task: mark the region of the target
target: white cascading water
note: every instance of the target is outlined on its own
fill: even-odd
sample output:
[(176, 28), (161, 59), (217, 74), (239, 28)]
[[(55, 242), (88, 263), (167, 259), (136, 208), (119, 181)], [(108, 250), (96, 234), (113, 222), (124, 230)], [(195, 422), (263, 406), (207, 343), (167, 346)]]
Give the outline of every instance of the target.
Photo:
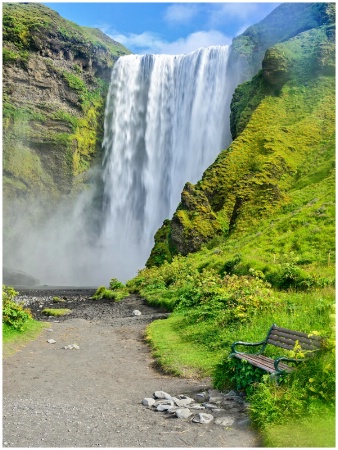
[[(177, 56), (157, 55), (138, 56), (134, 55), (121, 57), (114, 66), (106, 106), (103, 168), (104, 200), (103, 211), (99, 212), (95, 187), (83, 191), (75, 201), (62, 202), (54, 213), (39, 222), (28, 227), (24, 211), (18, 211), (11, 235), (5, 240), (6, 246), (5, 259), (6, 265), (25, 271), (40, 280), (41, 284), (57, 285), (90, 286), (107, 285), (112, 276), (124, 281), (133, 277), (145, 264), (154, 242), (154, 234), (166, 218), (171, 218), (180, 200), (180, 194), (186, 182), (196, 183), (201, 177), (203, 172), (215, 159), (218, 153), (230, 143), (229, 118), (229, 102), (233, 87), (227, 74), (228, 47), (218, 46), (198, 50), (190, 54)], [(40, 206), (29, 205), (31, 213), (35, 210), (41, 215)], [(102, 219), (101, 230), (96, 226)]]
[(216, 46), (200, 49), (187, 55), (132, 55), (121, 57), (113, 68), (105, 116), (104, 159), (104, 191), (106, 220), (101, 243), (111, 249), (111, 275), (124, 280), (131, 277), (144, 266), (154, 242), (153, 238), (156, 231), (162, 224), (163, 220), (171, 217), (179, 202), (182, 189), (187, 181), (195, 183), (200, 179), (204, 170), (212, 163), (219, 152), (230, 143), (228, 101), (230, 93), (227, 78), (227, 65), (229, 46)]

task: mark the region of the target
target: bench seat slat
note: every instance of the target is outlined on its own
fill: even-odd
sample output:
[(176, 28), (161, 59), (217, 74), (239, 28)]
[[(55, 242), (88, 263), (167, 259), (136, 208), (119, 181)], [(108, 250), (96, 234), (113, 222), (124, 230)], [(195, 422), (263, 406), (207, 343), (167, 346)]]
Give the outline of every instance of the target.
[[(263, 355), (257, 355), (241, 353), (237, 353), (232, 356), (234, 356), (239, 359), (248, 361), (250, 364), (262, 369), (270, 373), (272, 373), (276, 372), (276, 370), (274, 366), (274, 360)], [(290, 372), (294, 369), (293, 368), (283, 363), (279, 363), (278, 367), (279, 367), (280, 370), (285, 370), (286, 372)]]

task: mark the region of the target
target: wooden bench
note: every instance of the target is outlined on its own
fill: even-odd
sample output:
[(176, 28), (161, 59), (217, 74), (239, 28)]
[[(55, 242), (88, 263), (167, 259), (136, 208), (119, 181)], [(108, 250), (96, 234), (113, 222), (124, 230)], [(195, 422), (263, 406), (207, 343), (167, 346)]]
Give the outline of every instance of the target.
[[(273, 323), (265, 339), (256, 343), (249, 343), (241, 341), (238, 341), (232, 344), (230, 357), (235, 357), (242, 360), (245, 360), (252, 365), (261, 369), (269, 373), (274, 376), (278, 376), (285, 373), (289, 373), (295, 369), (286, 363), (299, 363), (305, 359), (297, 359), (284, 356), (279, 356), (274, 359), (263, 355), (263, 353), (268, 344), (288, 350), (294, 350), (296, 346), (306, 353), (306, 355), (311, 355), (321, 347), (322, 338), (319, 336), (311, 335), (301, 332), (279, 327)], [(247, 346), (251, 347), (258, 346), (262, 346), (257, 353), (249, 353), (241, 352), (236, 350), (236, 346)]]

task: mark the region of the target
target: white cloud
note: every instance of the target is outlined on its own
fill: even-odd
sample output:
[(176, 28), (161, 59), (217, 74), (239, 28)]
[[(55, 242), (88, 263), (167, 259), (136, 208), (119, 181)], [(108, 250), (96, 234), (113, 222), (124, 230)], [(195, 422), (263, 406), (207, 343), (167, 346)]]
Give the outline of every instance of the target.
[(131, 50), (135, 53), (144, 54), (186, 54), (203, 47), (215, 45), (230, 45), (231, 39), (220, 32), (215, 30), (203, 31), (196, 32), (172, 42), (165, 41), (155, 34), (150, 32), (146, 32), (139, 34), (130, 34), (126, 35), (120, 34), (109, 34), (111, 38), (121, 43)]
[(209, 13), (209, 23), (214, 26), (222, 23), (225, 19), (240, 20), (246, 20), (248, 19), (259, 10), (259, 4), (253, 3), (223, 3), (214, 5), (210, 8)]
[(190, 23), (191, 19), (193, 19), (198, 13), (199, 9), (197, 5), (187, 4), (173, 4), (167, 8), (164, 17), (167, 22), (173, 24), (185, 24)]

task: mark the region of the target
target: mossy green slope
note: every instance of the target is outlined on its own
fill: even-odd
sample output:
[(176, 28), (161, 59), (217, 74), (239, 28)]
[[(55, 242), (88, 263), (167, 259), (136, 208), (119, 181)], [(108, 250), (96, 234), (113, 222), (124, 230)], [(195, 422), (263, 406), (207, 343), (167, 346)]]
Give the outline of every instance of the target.
[[(232, 108), (237, 137), (206, 171), (194, 189), (208, 199), (210, 209), (223, 230), (222, 239), (214, 232), (213, 241), (237, 247), (236, 253), (245, 253), (242, 241), (254, 239), (255, 253), (269, 253), (263, 259), (277, 253), (296, 252), (301, 260), (313, 266), (325, 260), (329, 252), (334, 253), (334, 198), (335, 122), (335, 80), (333, 68), (335, 64), (335, 44), (332, 38), (332, 23), (300, 34), (287, 42), (278, 44), (267, 51), (263, 64), (263, 69), (251, 81), (239, 86), (235, 93)], [(167, 230), (165, 237), (155, 243), (154, 252), (159, 244), (172, 252), (175, 235), (174, 221), (166, 224)], [(186, 254), (186, 248), (196, 252), (196, 246), (190, 245), (188, 236), (183, 247), (175, 246), (175, 252)], [(174, 216), (183, 208), (181, 204)], [(258, 249), (265, 247), (264, 252)]]
[(4, 196), (5, 207), (14, 200), (26, 202), (35, 197), (46, 197), (49, 204), (74, 191), (86, 181), (86, 173), (92, 164), (100, 158), (103, 124), (104, 104), (111, 72), (115, 60), (121, 55), (130, 53), (122, 45), (110, 39), (99, 30), (79, 26), (62, 18), (58, 13), (41, 4), (33, 3), (4, 3), (3, 8), (3, 120), (4, 138), (3, 142)]

